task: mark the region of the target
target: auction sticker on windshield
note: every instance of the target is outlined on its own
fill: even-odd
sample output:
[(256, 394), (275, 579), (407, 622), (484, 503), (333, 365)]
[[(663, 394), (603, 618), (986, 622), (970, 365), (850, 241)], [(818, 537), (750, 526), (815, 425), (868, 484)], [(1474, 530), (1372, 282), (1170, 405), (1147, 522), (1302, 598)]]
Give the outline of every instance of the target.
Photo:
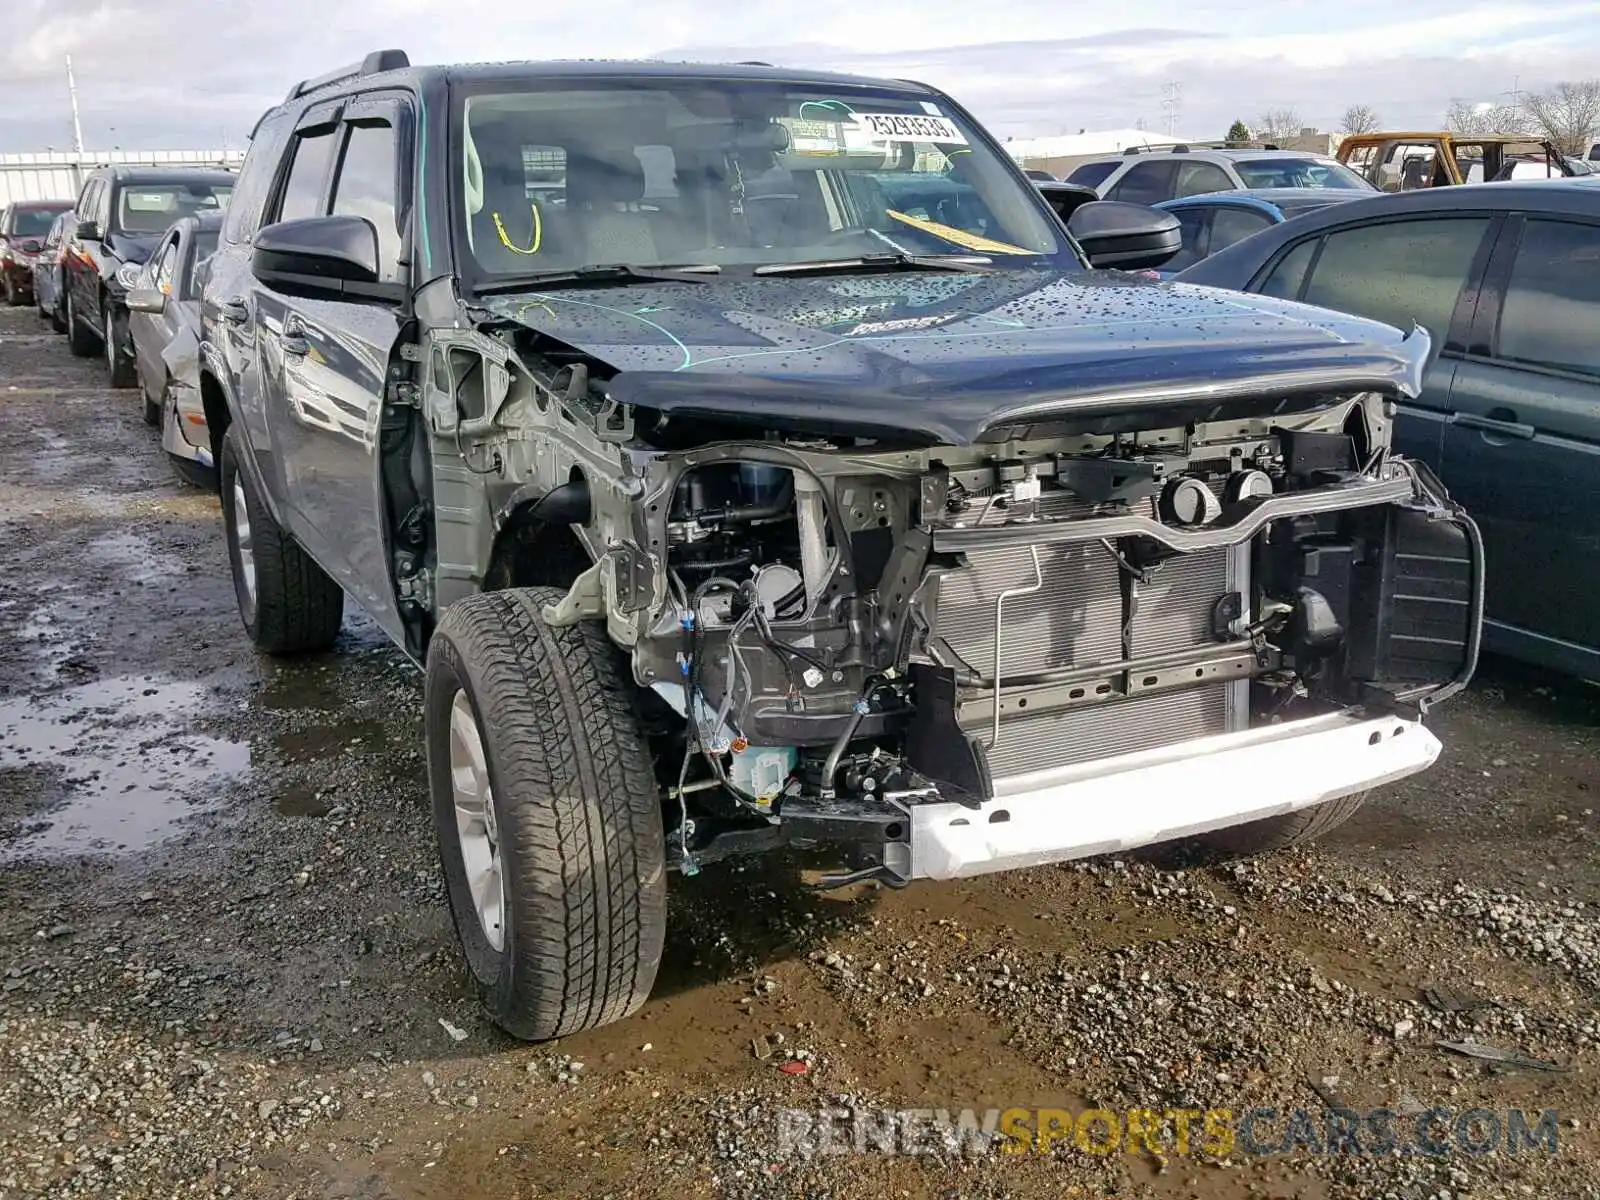
[(852, 119), (865, 127), (877, 140), (910, 141), (966, 145), (967, 141), (955, 124), (947, 118), (916, 114), (877, 114), (855, 113)]

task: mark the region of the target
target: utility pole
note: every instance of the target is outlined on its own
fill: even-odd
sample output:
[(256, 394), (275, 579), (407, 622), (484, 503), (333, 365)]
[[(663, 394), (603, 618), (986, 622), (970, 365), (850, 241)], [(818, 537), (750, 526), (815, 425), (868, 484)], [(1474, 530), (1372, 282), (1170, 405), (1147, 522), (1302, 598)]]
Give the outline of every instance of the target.
[(83, 140), (75, 81), (70, 53), (65, 58), (67, 79), (73, 124), (74, 142), (74, 148), (81, 161), (83, 154)]
[(1165, 120), (1166, 133), (1170, 136), (1175, 134), (1181, 105), (1182, 85), (1180, 81), (1173, 80), (1163, 84), (1163, 98), (1161, 104)]

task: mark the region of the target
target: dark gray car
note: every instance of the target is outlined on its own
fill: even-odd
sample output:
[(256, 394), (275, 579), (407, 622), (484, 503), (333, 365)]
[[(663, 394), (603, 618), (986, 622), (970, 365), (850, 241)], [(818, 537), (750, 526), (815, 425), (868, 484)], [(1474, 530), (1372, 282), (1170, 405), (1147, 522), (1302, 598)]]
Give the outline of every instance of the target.
[(221, 214), (204, 214), (180, 219), (163, 235), (127, 295), (128, 321), (146, 422), (161, 429), (162, 444), (181, 478), (207, 486), (214, 484), (212, 452), (199, 387), (199, 285), (202, 265), (217, 248), (221, 222)]
[(1592, 503), (1600, 471), (1600, 179), (1590, 178), (1456, 186), (1353, 201), (1262, 232), (1179, 273), (1178, 280), (1296, 299), (1406, 327), (1418, 322), (1433, 334), (1434, 348), (1419, 397), (1401, 402), (1394, 443), (1396, 451), (1429, 464), (1480, 523), (1488, 555), (1486, 647), (1522, 660), (1600, 680), (1600, 517)]

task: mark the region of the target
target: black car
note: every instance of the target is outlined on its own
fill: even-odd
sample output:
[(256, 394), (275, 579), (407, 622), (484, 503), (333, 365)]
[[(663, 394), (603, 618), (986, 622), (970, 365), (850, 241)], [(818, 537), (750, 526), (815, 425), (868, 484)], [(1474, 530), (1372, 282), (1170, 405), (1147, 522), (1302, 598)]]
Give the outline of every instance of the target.
[(0, 289), (8, 305), (15, 306), (26, 304), (35, 298), (33, 275), (38, 256), (56, 218), (71, 208), (71, 201), (23, 200), (14, 202), (0, 209)]
[(1420, 395), (1401, 402), (1395, 430), (1395, 449), (1429, 465), (1481, 524), (1488, 557), (1486, 647), (1511, 657), (1592, 679), (1600, 677), (1600, 512), (1592, 505), (1600, 480), (1600, 179), (1578, 178), (1434, 188), (1352, 201), (1267, 229), (1179, 273), (1176, 279), (1320, 305), (1406, 327), (1419, 322), (1435, 343)]
[(143, 265), (164, 232), (180, 217), (226, 209), (235, 181), (234, 173), (222, 169), (110, 166), (89, 173), (75, 206), (77, 220), (63, 258), (65, 303), (70, 349), (79, 357), (104, 353), (112, 387), (133, 387), (137, 381), (134, 351), (128, 332), (125, 290), (117, 275), (125, 264)]
[(201, 294), (201, 397), (216, 454), (234, 591), (246, 634), (265, 653), (326, 651), (338, 636), (347, 592), (425, 672), (423, 737), (445, 888), (469, 968), (494, 1019), (520, 1037), (548, 1038), (626, 1017), (645, 1001), (662, 958), (667, 874), (799, 841), (832, 856), (825, 885), (950, 879), (1183, 839), (1227, 855), (1259, 852), (1310, 838), (1351, 815), (1368, 789), (1428, 768), (1441, 749), (1422, 716), (1471, 676), (1479, 617), (1475, 529), (1414, 464), (1389, 453), (1388, 407), (1417, 389), (1429, 341), (1353, 317), (1156, 282), (1091, 264), (1151, 265), (1177, 249), (1176, 218), (1062, 191), (1067, 220), (952, 97), (924, 84), (750, 65), (581, 62), (412, 67), (400, 51), (379, 51), (360, 64), (296, 86), (258, 125)]

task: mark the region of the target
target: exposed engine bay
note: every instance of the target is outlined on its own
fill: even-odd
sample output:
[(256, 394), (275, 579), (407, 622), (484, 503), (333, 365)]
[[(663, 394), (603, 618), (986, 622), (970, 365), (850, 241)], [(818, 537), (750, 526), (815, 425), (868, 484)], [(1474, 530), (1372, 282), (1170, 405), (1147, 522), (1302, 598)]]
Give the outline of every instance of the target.
[(899, 448), (866, 438), (768, 433), (706, 421), (674, 421), (612, 401), (585, 364), (519, 356), (501, 340), (473, 331), (436, 342), (423, 405), (436, 436), (455, 443), (466, 469), (438, 473), (440, 603), (477, 583), (493, 550), (464, 536), (452, 543), (446, 514), (489, 504), (505, 537), (570, 527), (590, 561), (545, 619), (557, 623), (599, 618), (631, 663), (655, 743), (673, 865), (691, 873), (706, 861), (795, 841), (838, 843), (855, 857), (854, 870), (834, 878), (901, 882), (916, 873), (907, 848), (921, 807), (956, 805), (995, 821), (994, 801), (1117, 763), (1337, 714), (1399, 714), (1411, 720), (1464, 684), (1475, 664), (1482, 582), (1476, 530), (1424, 469), (1388, 454), (1393, 400), (1376, 392), (1318, 396), (1231, 416), (1226, 403), (1177, 427), (1087, 431), (1036, 423), (975, 445)]

